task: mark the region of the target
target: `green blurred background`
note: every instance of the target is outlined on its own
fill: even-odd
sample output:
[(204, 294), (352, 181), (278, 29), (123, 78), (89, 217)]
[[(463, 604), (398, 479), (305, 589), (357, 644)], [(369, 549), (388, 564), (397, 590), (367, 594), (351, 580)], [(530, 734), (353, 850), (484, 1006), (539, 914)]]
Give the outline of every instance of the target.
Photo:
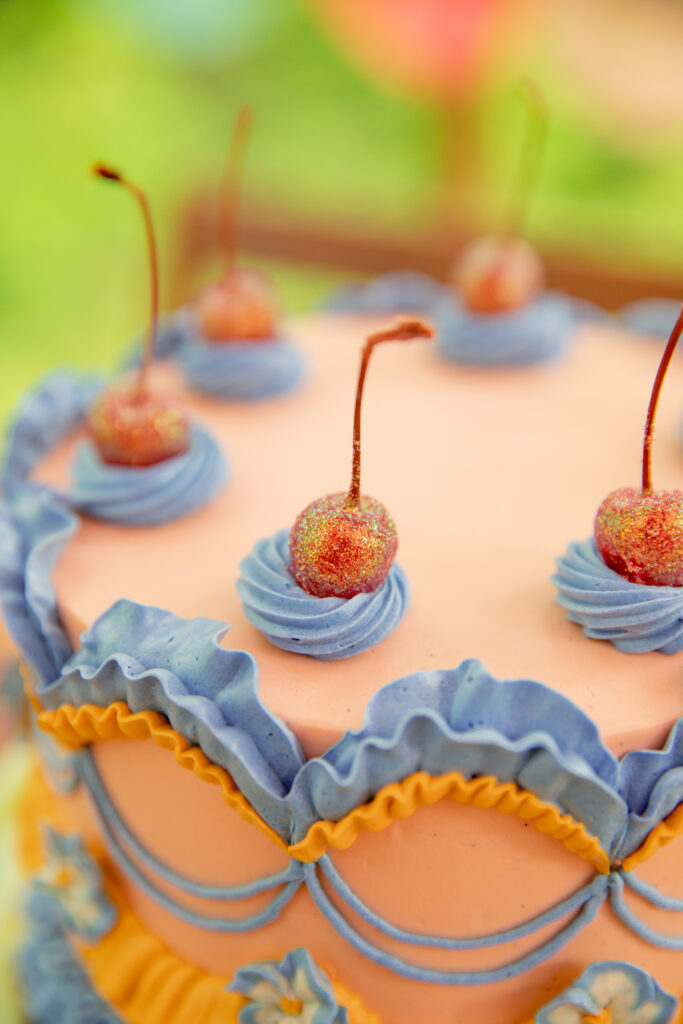
[[(257, 0), (4, 0), (0, 7), (0, 93), (3, 158), (0, 162), (2, 246), (0, 258), (0, 421), (18, 396), (38, 375), (58, 363), (114, 367), (145, 316), (146, 275), (140, 228), (128, 198), (87, 176), (94, 160), (108, 160), (146, 188), (152, 200), (162, 254), (162, 283), (166, 284), (179, 242), (180, 213), (192, 196), (219, 183), (235, 111), (245, 101), (253, 105), (257, 118), (248, 157), (245, 207), (274, 209), (321, 222), (371, 224), (375, 232), (406, 236), (444, 218), (496, 225), (516, 163), (525, 116), (516, 93), (520, 73), (531, 73), (544, 89), (552, 110), (549, 142), (527, 228), (532, 239), (614, 264), (672, 273), (683, 272), (683, 222), (676, 204), (683, 184), (683, 120), (675, 98), (683, 94), (678, 61), (669, 61), (670, 48), (683, 42), (680, 5), (668, 0), (605, 0), (452, 2), (450, 14), (467, 24), (468, 7), (485, 7), (488, 20), (442, 69), (424, 48), (419, 57), (438, 81), (427, 81), (409, 52), (387, 64), (395, 27), (417, 6), (435, 34), (450, 0), (343, 1)], [(271, 265), (288, 310), (305, 310), (349, 270), (279, 261)]]

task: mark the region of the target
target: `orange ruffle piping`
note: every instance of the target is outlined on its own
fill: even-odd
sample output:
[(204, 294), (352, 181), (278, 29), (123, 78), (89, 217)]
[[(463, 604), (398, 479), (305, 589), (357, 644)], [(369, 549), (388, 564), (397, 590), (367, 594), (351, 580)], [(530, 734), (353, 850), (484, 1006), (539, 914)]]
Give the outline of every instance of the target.
[[(674, 811), (651, 831), (640, 848), (624, 860), (622, 866), (623, 870), (630, 871), (634, 869), (651, 858), (658, 850), (683, 834), (683, 803), (680, 803)], [(680, 1021), (683, 1023), (683, 1016)]]
[(283, 850), (287, 850), (287, 845), (260, 816), (237, 788), (229, 773), (223, 768), (212, 763), (198, 746), (193, 746), (171, 726), (162, 714), (150, 711), (132, 712), (125, 702), (119, 701), (105, 708), (88, 704), (78, 707), (63, 705), (55, 710), (42, 710), (36, 718), (40, 728), (56, 737), (67, 746), (75, 749), (97, 741), (119, 739), (151, 740), (164, 749), (172, 751), (178, 764), (191, 771), (203, 781), (220, 787), (224, 802), (247, 822), (256, 826)]
[(549, 803), (511, 782), (501, 783), (489, 776), (467, 780), (457, 771), (434, 777), (420, 771), (399, 782), (388, 784), (369, 802), (354, 809), (337, 822), (321, 821), (313, 824), (304, 839), (289, 847), (258, 814), (237, 788), (226, 770), (211, 763), (199, 747), (193, 746), (171, 727), (163, 714), (149, 711), (132, 712), (125, 702), (119, 701), (106, 708), (88, 704), (77, 707), (62, 704), (58, 709), (41, 711), (37, 719), (39, 726), (73, 749), (101, 740), (122, 739), (151, 739), (164, 749), (172, 750), (178, 763), (205, 781), (220, 786), (224, 801), (246, 821), (257, 826), (292, 857), (307, 863), (319, 859), (328, 848), (347, 849), (362, 831), (381, 832), (397, 819), (409, 817), (421, 807), (430, 806), (445, 798), (506, 814), (512, 814), (530, 823), (540, 832), (561, 841), (566, 848), (591, 864), (601, 873), (608, 873), (610, 866), (608, 855), (582, 824)]
[[(123, 891), (108, 871), (103, 859), (93, 852), (104, 874), (108, 894), (118, 911), (117, 922), (111, 931), (94, 946), (71, 938), (96, 992), (111, 1004), (128, 1024), (239, 1024), (239, 1012), (246, 1004), (244, 997), (225, 991), (230, 980), (213, 975), (187, 963), (173, 953), (139, 921), (128, 905)], [(46, 822), (54, 826), (59, 822), (58, 805), (37, 766), (20, 805), (21, 852), (24, 868), (32, 875), (45, 861), (40, 827)], [(337, 1002), (347, 1008), (350, 1024), (380, 1024), (380, 1018), (365, 1007), (360, 997), (340, 983), (332, 983)]]
[(338, 822), (316, 822), (301, 842), (289, 847), (289, 854), (304, 862), (316, 861), (329, 846), (336, 849), (347, 849), (362, 831), (381, 831), (396, 819), (409, 817), (420, 807), (430, 806), (445, 798), (484, 809), (493, 809), (505, 814), (512, 814), (531, 823), (538, 831), (561, 841), (566, 848), (590, 863), (601, 873), (608, 873), (610, 866), (608, 855), (601, 847), (597, 839), (589, 835), (584, 825), (528, 791), (522, 790), (514, 783), (500, 783), (493, 777), (481, 777), (467, 780), (457, 771), (434, 777), (418, 771), (402, 781), (384, 786), (370, 802), (355, 809)]

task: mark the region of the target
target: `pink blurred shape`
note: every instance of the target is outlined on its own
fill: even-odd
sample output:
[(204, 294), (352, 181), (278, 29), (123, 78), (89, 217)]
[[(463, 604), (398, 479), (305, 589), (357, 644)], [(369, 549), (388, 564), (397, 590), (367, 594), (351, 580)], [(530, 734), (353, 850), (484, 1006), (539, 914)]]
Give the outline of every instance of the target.
[(502, 55), (516, 47), (530, 5), (528, 0), (309, 0), (309, 4), (327, 25), (333, 37), (367, 73), (442, 101), (457, 97), (474, 90), (497, 64)]

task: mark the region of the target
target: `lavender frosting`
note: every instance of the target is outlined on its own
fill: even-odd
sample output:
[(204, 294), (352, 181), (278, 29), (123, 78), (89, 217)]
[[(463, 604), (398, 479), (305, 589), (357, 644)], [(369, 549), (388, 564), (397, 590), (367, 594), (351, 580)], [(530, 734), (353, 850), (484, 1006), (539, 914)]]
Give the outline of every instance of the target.
[(446, 291), (442, 283), (427, 275), (416, 271), (404, 270), (381, 275), (368, 282), (350, 284), (333, 293), (324, 304), (324, 309), (334, 312), (376, 314), (410, 312), (430, 313)]
[(635, 332), (654, 336), (658, 338), (667, 339), (681, 311), (681, 304), (680, 300), (661, 298), (650, 298), (634, 301), (624, 306), (619, 310), (618, 317), (627, 328)]
[(260, 400), (284, 394), (296, 389), (303, 381), (305, 374), (305, 362), (298, 350), (285, 339), (277, 337), (266, 341), (233, 340), (224, 344), (207, 341), (198, 329), (193, 312), (186, 308), (167, 320), (164, 329), (166, 354), (174, 355), (180, 365), (189, 386), (198, 391), (220, 398), (247, 400)]
[(363, 593), (348, 599), (334, 597), (320, 598), (307, 594), (296, 582), (289, 569), (289, 529), (282, 529), (273, 537), (258, 541), (251, 554), (240, 563), (241, 576), (237, 584), (245, 616), (276, 646), (286, 650), (309, 655), (320, 660), (335, 660), (350, 657), (377, 645), (396, 629), (407, 609), (410, 595), (408, 581), (402, 569), (394, 564), (383, 584), (373, 593)]
[(77, 451), (73, 468), (73, 486), (67, 497), (68, 502), (80, 512), (98, 519), (123, 525), (150, 526), (168, 522), (188, 514), (210, 501), (225, 484), (229, 475), (225, 457), (211, 436), (195, 424), (192, 429), (190, 446), (187, 452), (147, 467), (132, 467), (107, 464), (102, 460), (91, 442), (84, 442)]
[(551, 292), (546, 292), (528, 305), (509, 312), (492, 314), (473, 313), (465, 308), (454, 293), (445, 294), (441, 302), (431, 311), (438, 333), (437, 346), (441, 355), (448, 360), (475, 365), (524, 365), (552, 360), (562, 355), (568, 344), (576, 319), (571, 301), (566, 296)]
[(683, 651), (683, 588), (637, 584), (629, 581), (608, 567), (597, 552), (594, 542), (591, 538), (583, 542), (574, 542), (557, 562), (557, 571), (551, 579), (558, 590), (557, 602), (566, 609), (570, 620), (579, 623), (588, 637), (609, 640), (618, 650), (628, 653), (643, 653), (657, 650), (669, 655)]

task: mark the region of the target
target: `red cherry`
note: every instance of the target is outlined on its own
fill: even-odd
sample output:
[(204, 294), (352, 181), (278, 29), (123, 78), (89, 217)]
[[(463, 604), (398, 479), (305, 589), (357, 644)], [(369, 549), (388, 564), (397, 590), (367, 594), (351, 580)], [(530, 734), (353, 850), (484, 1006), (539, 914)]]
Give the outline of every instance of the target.
[(187, 418), (177, 402), (170, 396), (150, 391), (138, 392), (137, 383), (120, 381), (102, 391), (89, 411), (88, 424), (91, 435), (103, 460), (108, 463), (131, 466), (146, 466), (158, 463), (186, 451), (190, 443), (190, 430)]
[(535, 249), (522, 238), (490, 236), (485, 236), (473, 241), (464, 249), (453, 268), (453, 280), (466, 306), (470, 311), (480, 313), (494, 313), (510, 311), (528, 304), (539, 294), (545, 284), (545, 273), (542, 261)]
[(674, 327), (659, 365), (649, 404), (644, 437), (642, 489), (622, 488), (611, 493), (602, 503), (596, 516), (594, 532), (596, 546), (605, 563), (616, 572), (635, 583), (659, 586), (683, 586), (683, 493), (679, 491), (654, 491), (652, 487), (651, 456), (655, 414), (664, 378), (683, 328), (683, 310)]
[(377, 589), (389, 573), (398, 545), (396, 529), (392, 518), (386, 508), (374, 499), (360, 494), (360, 419), (364, 382), (371, 353), (377, 344), (391, 340), (408, 340), (433, 337), (433, 327), (420, 319), (401, 318), (391, 327), (368, 336), (363, 347), (357, 388), (354, 420), (352, 474), (349, 492), (331, 494), (315, 500), (303, 510), (297, 518), (290, 533), (291, 570), (297, 582), (306, 592), (318, 597), (350, 598), (361, 592), (371, 592)]
[(522, 93), (528, 109), (527, 133), (522, 148), (519, 170), (513, 189), (504, 232), (498, 236), (486, 236), (475, 240), (466, 247), (453, 267), (452, 278), (467, 308), (472, 312), (489, 314), (510, 311), (526, 305), (536, 297), (545, 285), (545, 271), (542, 260), (534, 248), (521, 237), (528, 206), (538, 172), (545, 144), (548, 113), (544, 96), (532, 80), (522, 82)]
[(87, 417), (91, 436), (103, 460), (108, 463), (131, 466), (145, 466), (157, 463), (188, 450), (190, 440), (188, 422), (174, 398), (152, 392), (147, 386), (147, 373), (154, 353), (158, 312), (158, 265), (155, 238), (147, 196), (137, 186), (128, 181), (119, 173), (104, 165), (97, 165), (92, 169), (96, 175), (120, 184), (135, 198), (142, 212), (145, 229), (150, 273), (150, 310), (147, 336), (136, 381), (125, 380), (117, 382), (103, 391), (94, 402)]
[(227, 342), (237, 340), (261, 341), (274, 338), (277, 317), (277, 309), (271, 286), (265, 276), (252, 269), (234, 269), (201, 292), (194, 306), (201, 333), (213, 342)]

